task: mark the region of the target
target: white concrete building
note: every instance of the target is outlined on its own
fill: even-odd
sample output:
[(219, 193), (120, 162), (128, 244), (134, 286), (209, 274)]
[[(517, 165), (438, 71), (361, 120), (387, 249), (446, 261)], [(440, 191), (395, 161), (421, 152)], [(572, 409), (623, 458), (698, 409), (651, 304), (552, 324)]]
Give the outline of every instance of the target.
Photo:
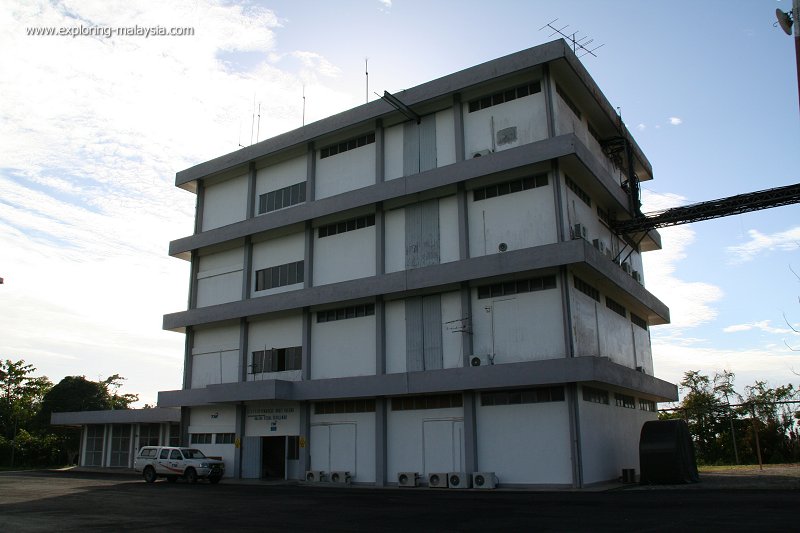
[(676, 400), (677, 387), (653, 377), (649, 327), (670, 321), (667, 307), (644, 288), (641, 253), (661, 247), (658, 233), (616, 236), (608, 221), (633, 217), (628, 171), (629, 161), (639, 181), (652, 179), (652, 168), (591, 77), (563, 41), (555, 41), (474, 67), (394, 94), (421, 118), (415, 121), (380, 99), (177, 173), (176, 185), (197, 194), (196, 233), (170, 243), (170, 255), (191, 261), (189, 309), (164, 316), (164, 328), (187, 334), (183, 390), (160, 392), (158, 406), (182, 408), (183, 442), (226, 460), (226, 473), (238, 477), (303, 479), (306, 471), (349, 471), (353, 482), (382, 486), (397, 483), (399, 473), (495, 472), (500, 484), (579, 487), (618, 478), (623, 468), (638, 468), (638, 441), (642, 422), (656, 418), (656, 402)]

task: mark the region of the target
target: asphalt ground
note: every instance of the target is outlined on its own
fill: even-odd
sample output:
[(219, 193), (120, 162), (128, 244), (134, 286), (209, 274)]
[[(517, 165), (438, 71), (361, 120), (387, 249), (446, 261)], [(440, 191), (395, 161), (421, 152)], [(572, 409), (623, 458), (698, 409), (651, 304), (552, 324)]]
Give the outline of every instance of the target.
[(768, 489), (728, 488), (705, 481), (699, 484), (661, 487), (626, 486), (604, 491), (488, 491), (439, 489), (357, 488), (296, 484), (226, 483), (224, 479), (219, 485), (158, 482), (146, 485), (139, 477), (91, 472), (30, 471), (0, 473), (0, 532), (55, 531), (350, 531), (593, 531), (796, 531), (800, 522), (800, 490), (792, 485), (773, 485)]

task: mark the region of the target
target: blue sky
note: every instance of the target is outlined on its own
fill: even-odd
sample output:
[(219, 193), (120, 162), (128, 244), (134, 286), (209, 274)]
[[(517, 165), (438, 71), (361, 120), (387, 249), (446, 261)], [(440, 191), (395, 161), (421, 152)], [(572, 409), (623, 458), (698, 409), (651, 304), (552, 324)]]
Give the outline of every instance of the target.
[[(129, 378), (124, 390), (140, 394), (142, 402), (155, 403), (157, 391), (181, 388), (184, 335), (161, 331), (162, 314), (186, 309), (189, 264), (167, 256), (168, 241), (191, 234), (194, 196), (173, 186), (175, 172), (250, 144), (253, 103), (261, 104), (260, 140), (301, 126), (302, 93), (305, 86), (307, 123), (365, 102), (364, 59), (369, 58), (370, 92), (396, 91), (551, 40), (550, 32), (538, 29), (553, 20), (604, 46), (582, 62), (624, 119), (653, 166), (655, 179), (643, 185), (644, 211), (711, 199), (799, 182), (800, 120), (792, 39), (773, 25), (775, 8), (790, 9), (790, 1), (463, 1), (381, 0), (217, 2), (209, 0), (163, 2), (111, 1), (9, 1), (0, 14), (0, 217), (0, 300), (0, 358), (24, 359), (55, 382), (70, 374), (95, 379), (117, 373)], [(651, 328), (657, 376), (676, 383), (687, 369), (736, 372), (739, 389), (759, 378), (775, 385), (800, 382), (800, 350), (800, 337), (786, 324), (800, 325), (800, 282), (790, 269), (800, 272), (800, 204), (661, 230), (665, 249), (646, 254), (645, 277), (648, 289), (671, 307), (672, 325)], [(133, 26), (194, 27), (194, 36), (30, 36), (28, 27), (112, 27)]]

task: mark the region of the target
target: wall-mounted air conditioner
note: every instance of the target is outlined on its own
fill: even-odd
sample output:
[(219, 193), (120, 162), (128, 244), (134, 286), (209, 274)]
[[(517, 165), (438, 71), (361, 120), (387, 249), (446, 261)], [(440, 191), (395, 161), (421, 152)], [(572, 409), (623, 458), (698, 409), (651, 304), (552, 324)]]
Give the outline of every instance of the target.
[(602, 254), (605, 254), (607, 249), (607, 244), (606, 246), (605, 242), (600, 239), (593, 239), (592, 244), (593, 242), (593, 246)]
[(318, 471), (311, 470), (307, 471), (305, 477), (306, 481), (311, 482), (320, 482), (325, 481), (326, 477), (326, 473), (323, 471)]
[(481, 355), (474, 355), (470, 356), (469, 361), (470, 366), (475, 367), (482, 366), (486, 366), (491, 364), (491, 362), (488, 354), (483, 354)]
[(449, 472), (448, 475), (448, 484), (449, 488), (454, 489), (464, 489), (472, 487), (472, 480), (470, 475), (464, 472)]
[(574, 225), (573, 230), (573, 239), (587, 239), (587, 231), (585, 226), (579, 223)]
[(642, 283), (642, 277), (639, 271), (633, 270), (631, 273), (631, 275), (636, 282)]
[(488, 149), (484, 149), (486, 150), (481, 150), (474, 153), (473, 152), (472, 158), (477, 158), (485, 156), (493, 152), (492, 151)]
[(431, 473), (428, 477), (428, 486), (432, 488), (448, 488), (448, 473)]
[(397, 476), (398, 487), (416, 487), (419, 485), (419, 481), (420, 475), (416, 472), (399, 472)]
[(494, 472), (474, 472), (472, 475), (472, 484), (474, 488), (479, 489), (495, 489), (498, 483), (498, 479)]
[(632, 271), (632, 269), (631, 264), (627, 262), (623, 262), (620, 267), (624, 270), (623, 271), (630, 275)]
[(351, 476), (349, 471), (333, 471), (330, 475), (330, 483), (348, 484), (352, 483), (351, 482)]

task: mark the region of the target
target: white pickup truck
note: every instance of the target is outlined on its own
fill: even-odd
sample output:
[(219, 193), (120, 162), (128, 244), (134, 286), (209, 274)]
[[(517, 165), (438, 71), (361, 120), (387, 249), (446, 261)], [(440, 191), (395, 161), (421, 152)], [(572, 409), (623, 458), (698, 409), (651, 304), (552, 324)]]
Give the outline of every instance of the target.
[(190, 448), (158, 446), (146, 446), (141, 448), (134, 462), (134, 471), (142, 473), (145, 481), (152, 484), (158, 477), (165, 477), (170, 482), (175, 482), (179, 477), (183, 477), (187, 482), (193, 484), (199, 479), (207, 479), (213, 484), (218, 483), (224, 474), (224, 465), (223, 461), (206, 457), (200, 450)]

